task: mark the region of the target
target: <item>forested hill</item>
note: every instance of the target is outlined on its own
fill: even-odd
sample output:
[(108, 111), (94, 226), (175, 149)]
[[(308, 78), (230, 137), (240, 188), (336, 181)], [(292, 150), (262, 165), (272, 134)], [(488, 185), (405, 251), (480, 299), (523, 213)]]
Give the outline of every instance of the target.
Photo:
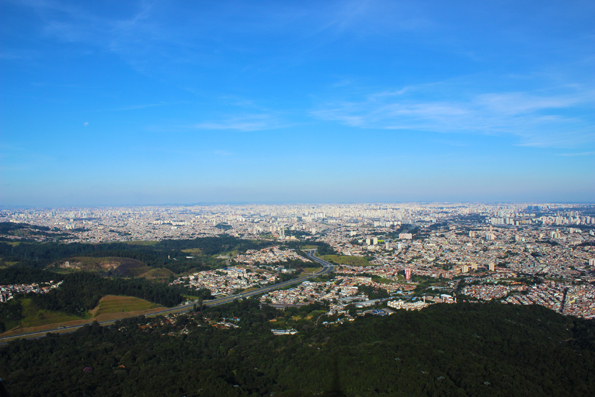
[[(193, 317), (181, 316), (173, 324), (159, 325), (161, 320), (140, 318), (123, 321), (112, 327), (89, 326), (73, 334), (49, 337), (33, 341), (16, 341), (0, 349), (0, 375), (12, 396), (92, 395), (113, 396), (163, 395), (184, 396), (301, 396), (326, 395), (367, 396), (595, 396), (595, 322), (561, 316), (543, 307), (511, 306), (492, 304), (435, 305), (420, 312), (400, 312), (388, 317), (362, 317), (353, 322), (326, 328), (307, 315), (308, 307), (281, 311), (247, 300), (210, 309)], [(295, 326), (299, 334), (288, 336), (275, 336), (269, 331), (281, 317), (304, 319)], [(233, 316), (240, 317), (237, 329), (216, 329), (208, 323)]]
[[(199, 238), (187, 240), (165, 240), (157, 242), (116, 242), (96, 244), (82, 243), (72, 243), (68, 244), (53, 242), (40, 243), (36, 242), (23, 242), (16, 244), (0, 241), (0, 267), (12, 265), (42, 269), (51, 264), (74, 257), (113, 257), (134, 259), (142, 262), (151, 268), (166, 268), (177, 274), (191, 270), (207, 270), (211, 268), (225, 265), (225, 260), (216, 259), (216, 255), (233, 252), (244, 252), (249, 249), (260, 249), (280, 243), (268, 240), (247, 240), (229, 236)], [(308, 242), (308, 245), (317, 246), (320, 255), (331, 254), (335, 253), (328, 244), (320, 242)], [(285, 245), (299, 250), (305, 243), (290, 242)]]
[[(198, 238), (190, 240), (166, 240), (149, 244), (140, 242), (134, 243), (115, 242), (98, 244), (80, 243), (63, 244), (50, 242), (46, 243), (24, 242), (16, 245), (0, 241), (0, 259), (5, 263), (15, 263), (21, 266), (43, 268), (57, 261), (79, 256), (100, 257), (118, 257), (135, 259), (143, 262), (148, 266), (166, 268), (178, 273), (199, 267), (205, 262), (211, 260), (211, 256), (218, 254), (235, 250), (258, 249), (273, 244), (269, 241), (258, 241), (244, 240), (229, 236)], [(199, 255), (190, 255), (182, 250), (195, 250)]]
[[(169, 307), (182, 303), (185, 299), (183, 295), (192, 295), (210, 299), (210, 291), (202, 289), (193, 291), (183, 287), (175, 287), (140, 279), (105, 278), (93, 273), (79, 272), (64, 275), (32, 268), (20, 267), (13, 267), (6, 269), (0, 269), (0, 279), (3, 283), (12, 284), (29, 283), (47, 281), (62, 281), (60, 287), (52, 290), (46, 294), (30, 294), (30, 298), (38, 308), (84, 317), (88, 311), (96, 307), (100, 299), (106, 295), (120, 295), (136, 297)], [(17, 295), (18, 296), (7, 303), (0, 304), (0, 333), (19, 325), (21, 319), (23, 319), (21, 304), (25, 296)]]

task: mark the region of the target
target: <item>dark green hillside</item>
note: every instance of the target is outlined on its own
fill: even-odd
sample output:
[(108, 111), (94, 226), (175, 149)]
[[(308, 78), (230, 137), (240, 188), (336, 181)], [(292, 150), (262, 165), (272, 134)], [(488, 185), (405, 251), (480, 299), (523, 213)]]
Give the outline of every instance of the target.
[[(48, 227), (34, 225), (30, 225), (25, 223), (0, 222), (0, 235), (17, 236), (26, 240), (28, 240), (34, 237), (41, 236), (58, 239), (67, 236), (58, 229), (52, 229)], [(0, 240), (13, 241), (4, 237), (0, 237)]]
[(53, 280), (58, 281), (63, 279), (63, 275), (57, 274), (53, 272), (32, 268), (20, 267), (13, 267), (5, 269), (0, 269), (0, 285), (15, 284), (24, 284), (46, 282)]
[[(101, 258), (108, 257), (127, 258), (142, 262), (151, 268), (166, 268), (177, 274), (193, 270), (206, 270), (226, 264), (223, 260), (214, 257), (220, 254), (235, 251), (243, 252), (248, 249), (261, 249), (274, 243), (267, 241), (253, 241), (240, 239), (229, 236), (198, 238), (190, 240), (165, 240), (154, 244), (114, 242), (98, 244), (78, 243), (66, 244), (54, 242), (26, 242), (16, 245), (0, 241), (0, 268), (5, 264), (38, 268), (43, 268), (76, 257), (90, 257)], [(188, 251), (201, 253), (190, 255)]]
[[(420, 312), (399, 312), (389, 317), (363, 317), (353, 322), (327, 328), (310, 321), (298, 321), (295, 326), (299, 333), (292, 336), (275, 336), (268, 330), (276, 324), (297, 317), (308, 318), (307, 308), (282, 312), (249, 300), (224, 306), (211, 308), (194, 317), (183, 316), (168, 325), (157, 325), (162, 320), (141, 318), (124, 321), (109, 329), (93, 325), (73, 334), (49, 337), (33, 341), (16, 341), (0, 349), (0, 375), (12, 396), (93, 395), (111, 396), (166, 395), (184, 396), (300, 396), (327, 395), (368, 396), (579, 396), (595, 394), (595, 353), (592, 342), (595, 326), (593, 322), (564, 317), (544, 308), (487, 304), (436, 305)], [(207, 322), (238, 316), (240, 329), (216, 329)]]
[[(210, 298), (210, 292), (206, 290), (192, 290), (182, 287), (172, 287), (162, 283), (155, 283), (142, 279), (104, 278), (95, 273), (80, 272), (63, 275), (33, 268), (19, 267), (13, 267), (6, 269), (0, 269), (0, 280), (6, 284), (16, 284), (49, 281), (63, 281), (59, 288), (51, 290), (48, 294), (35, 294), (27, 295), (39, 309), (49, 310), (82, 317), (87, 316), (87, 312), (95, 307), (103, 296), (110, 295), (119, 295), (135, 297), (169, 307), (177, 305), (185, 300), (184, 295), (200, 296), (204, 298)], [(17, 295), (15, 299), (5, 303), (0, 304), (0, 333), (19, 324), (22, 310), (21, 306), (22, 300), (25, 296)]]

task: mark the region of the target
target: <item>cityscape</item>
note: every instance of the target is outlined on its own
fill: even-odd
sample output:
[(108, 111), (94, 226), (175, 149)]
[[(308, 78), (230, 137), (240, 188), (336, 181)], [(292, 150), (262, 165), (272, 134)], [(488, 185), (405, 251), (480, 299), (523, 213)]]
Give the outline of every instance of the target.
[[(580, 204), (413, 204), (308, 205), (273, 205), (92, 208), (37, 210), (4, 210), (0, 212), (0, 222), (26, 223), (48, 229), (43, 235), (9, 233), (1, 237), (14, 241), (32, 237), (40, 241), (61, 241), (67, 243), (136, 242), (228, 236), (242, 239), (274, 242), (273, 247), (220, 256), (225, 262), (225, 268), (194, 273), (176, 278), (171, 284), (197, 289), (207, 288), (213, 296), (227, 296), (280, 281), (277, 275), (296, 273), (296, 266), (285, 268), (283, 263), (297, 261), (301, 267), (314, 270), (318, 265), (284, 244), (294, 242), (322, 242), (328, 244), (337, 254), (322, 257), (335, 265), (335, 277), (327, 281), (305, 281), (296, 287), (264, 294), (259, 300), (275, 305), (302, 305), (317, 302), (330, 304), (330, 314), (347, 314), (349, 303), (361, 309), (379, 303), (357, 289), (362, 286), (385, 291), (384, 299), (392, 307), (421, 309), (432, 303), (454, 303), (461, 299), (485, 302), (495, 300), (505, 304), (544, 306), (560, 313), (588, 319), (595, 318), (595, 206)], [(2, 286), (4, 296), (13, 291), (14, 286)], [(420, 292), (420, 284), (429, 284)]]

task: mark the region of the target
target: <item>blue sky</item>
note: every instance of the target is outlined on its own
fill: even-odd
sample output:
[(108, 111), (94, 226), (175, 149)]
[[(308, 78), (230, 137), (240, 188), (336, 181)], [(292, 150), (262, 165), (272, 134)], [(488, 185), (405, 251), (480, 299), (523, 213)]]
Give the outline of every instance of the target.
[(591, 1), (196, 1), (104, 1), (0, 0), (0, 205), (53, 206), (176, 204), (228, 202), (574, 201), (595, 202), (595, 4)]

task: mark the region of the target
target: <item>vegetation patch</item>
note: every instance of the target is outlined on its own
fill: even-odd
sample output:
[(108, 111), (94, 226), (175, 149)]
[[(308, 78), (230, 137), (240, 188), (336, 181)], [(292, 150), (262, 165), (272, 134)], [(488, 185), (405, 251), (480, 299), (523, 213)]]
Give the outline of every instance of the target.
[(100, 300), (98, 306), (91, 311), (94, 317), (104, 314), (141, 311), (160, 307), (164, 307), (139, 298), (125, 296), (121, 296), (107, 295)]
[(315, 273), (323, 269), (321, 268), (323, 267), (305, 267), (307, 268), (302, 268), (302, 271), (300, 275), (311, 275), (309, 274)]
[(142, 241), (137, 240), (133, 241), (125, 242), (125, 244), (133, 245), (148, 246), (152, 246), (158, 244), (158, 241)]
[[(205, 308), (193, 315), (140, 317), (117, 322), (114, 326), (102, 327), (95, 323), (76, 332), (58, 336), (53, 334), (36, 340), (11, 342), (0, 350), (0, 375), (11, 396), (47, 395), (48, 387), (67, 395), (101, 395), (112, 396), (162, 395), (261, 396), (475, 396), (592, 396), (595, 391), (593, 376), (595, 364), (592, 321), (563, 316), (542, 307), (489, 304), (434, 305), (421, 311), (398, 311), (390, 316), (366, 316), (339, 324), (337, 316), (326, 316), (327, 307), (312, 305), (278, 310), (251, 298), (224, 305)], [(298, 335), (275, 336), (272, 329), (294, 329)], [(224, 323), (238, 325), (223, 329)]]
[(383, 284), (390, 284), (395, 282), (395, 281), (382, 277), (374, 275), (372, 278), (373, 281), (376, 282)]
[(350, 256), (328, 255), (324, 255), (321, 259), (338, 264), (348, 265), (355, 266), (372, 266), (365, 257)]
[(201, 299), (201, 297), (188, 295), (184, 294), (182, 295), (186, 300), (191, 301), (197, 301)]
[(165, 279), (171, 277), (169, 276), (174, 276), (174, 274), (171, 270), (163, 268), (158, 268), (154, 269), (150, 269), (147, 273), (145, 273), (141, 276), (147, 279)]
[(147, 266), (142, 262), (136, 260), (125, 258), (119, 258), (123, 259), (123, 263), (112, 272), (117, 275), (123, 276), (142, 277), (153, 269)]
[(74, 270), (96, 272), (112, 272), (116, 275), (138, 277), (152, 269), (142, 262), (131, 258), (113, 257), (72, 257), (68, 259), (60, 261), (49, 266), (50, 269), (63, 270)]
[(3, 258), (0, 258), (0, 268), (7, 268), (12, 266), (18, 263), (19, 262), (13, 261), (8, 261), (6, 262), (1, 259)]
[(199, 256), (203, 254), (201, 249), (199, 248), (189, 248), (187, 249), (183, 249), (182, 252), (194, 255)]
[(40, 308), (33, 300), (29, 298), (21, 299), (22, 312), (23, 318), (20, 323), (20, 328), (25, 328), (34, 327), (51, 324), (56, 324), (82, 319), (80, 317), (59, 312)]

